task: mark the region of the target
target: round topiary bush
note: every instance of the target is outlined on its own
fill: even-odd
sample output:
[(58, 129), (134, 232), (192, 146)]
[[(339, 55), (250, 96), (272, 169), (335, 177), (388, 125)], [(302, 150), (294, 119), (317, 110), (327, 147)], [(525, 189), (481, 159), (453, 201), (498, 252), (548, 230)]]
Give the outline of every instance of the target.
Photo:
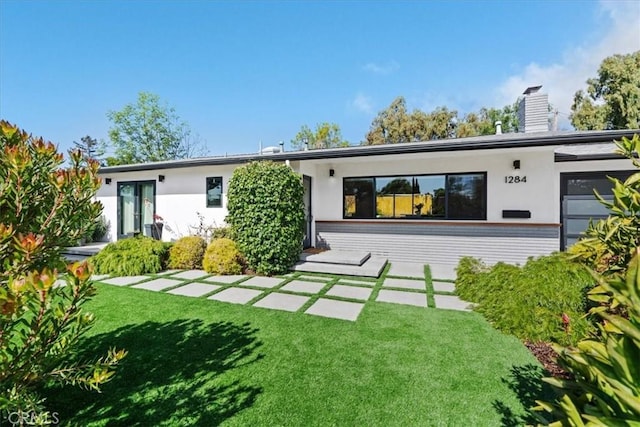
[(186, 236), (177, 240), (171, 248), (169, 254), (169, 260), (168, 267), (174, 269), (198, 269), (202, 268), (202, 264), (205, 251), (207, 247), (205, 240), (199, 236)]
[(228, 186), (228, 215), (225, 221), (230, 225), (232, 234), (249, 267), (258, 273), (267, 275), (283, 273), (297, 261), (302, 248), (305, 218), (303, 197), (304, 191), (301, 177), (287, 166), (267, 161), (250, 163), (235, 170)]
[(221, 238), (215, 240), (210, 243), (206, 250), (203, 261), (204, 270), (209, 273), (220, 275), (230, 275), (242, 273), (243, 265), (243, 260), (239, 250), (235, 242), (227, 238)]

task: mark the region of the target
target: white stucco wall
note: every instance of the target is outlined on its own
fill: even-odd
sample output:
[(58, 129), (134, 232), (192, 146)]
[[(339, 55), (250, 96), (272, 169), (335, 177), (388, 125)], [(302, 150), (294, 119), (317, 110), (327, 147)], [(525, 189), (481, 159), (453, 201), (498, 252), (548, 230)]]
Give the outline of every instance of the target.
[[(382, 156), (332, 160), (317, 166), (318, 182), (315, 197), (315, 220), (341, 220), (343, 214), (342, 186), (344, 177), (386, 176), (420, 174), (436, 174), (470, 172), (487, 172), (487, 222), (498, 222), (559, 223), (559, 214), (554, 207), (558, 205), (559, 189), (558, 179), (554, 170), (554, 147), (537, 148), (495, 150), (482, 150), (466, 152), (442, 153), (424, 153), (408, 155)], [(529, 210), (532, 214), (531, 219), (502, 219), (502, 210)], [(526, 176), (528, 182), (515, 184), (505, 183), (505, 176)], [(513, 170), (513, 160), (520, 160), (522, 167), (518, 170)], [(335, 172), (334, 178), (329, 178), (329, 171), (332, 167)]]
[[(156, 181), (156, 213), (162, 217), (166, 225), (163, 234), (163, 240), (173, 240), (190, 233), (190, 227), (198, 224), (198, 212), (204, 216), (206, 224), (224, 225), (224, 219), (227, 213), (226, 209), (228, 182), (235, 167), (231, 165), (225, 165), (148, 171), (101, 174), (103, 184), (97, 194), (98, 200), (102, 202), (104, 207), (104, 214), (111, 224), (108, 239), (112, 241), (117, 239), (117, 182), (151, 180)], [(223, 207), (206, 208), (206, 177), (223, 176)], [(158, 175), (165, 175), (164, 183), (158, 181)], [(113, 182), (109, 185), (104, 183), (105, 178), (111, 178)]]

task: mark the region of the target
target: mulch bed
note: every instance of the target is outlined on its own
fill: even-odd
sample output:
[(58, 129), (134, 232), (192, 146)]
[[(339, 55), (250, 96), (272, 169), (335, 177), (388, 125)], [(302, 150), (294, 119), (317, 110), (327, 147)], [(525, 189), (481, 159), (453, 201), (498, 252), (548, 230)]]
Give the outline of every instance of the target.
[(557, 355), (549, 343), (541, 342), (533, 343), (529, 341), (525, 341), (524, 344), (539, 361), (550, 375), (556, 378), (565, 379), (573, 379), (572, 375), (566, 371), (560, 366), (557, 363)]

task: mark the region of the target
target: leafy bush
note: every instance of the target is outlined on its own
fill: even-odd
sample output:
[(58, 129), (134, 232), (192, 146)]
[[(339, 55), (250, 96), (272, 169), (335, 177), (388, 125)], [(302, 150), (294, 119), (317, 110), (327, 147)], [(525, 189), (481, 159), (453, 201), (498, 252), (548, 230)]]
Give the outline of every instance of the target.
[(221, 275), (230, 275), (242, 273), (243, 267), (243, 260), (235, 242), (226, 238), (222, 238), (212, 241), (208, 246), (204, 256), (203, 265), (206, 272)]
[[(596, 191), (596, 196), (609, 211), (609, 217), (591, 224), (585, 233), (586, 237), (570, 248), (569, 252), (587, 265), (593, 267), (596, 271), (606, 274), (624, 271), (630, 260), (636, 248), (640, 246), (640, 191), (640, 172), (636, 172), (624, 182), (614, 178), (609, 178), (613, 184), (613, 202), (606, 202)], [(633, 157), (640, 151), (640, 136), (636, 134), (631, 140), (624, 138), (620, 141), (616, 141), (617, 152), (629, 158), (636, 168), (640, 168), (640, 161)]]
[[(555, 347), (560, 365), (573, 375), (574, 380), (562, 380), (551, 378), (544, 379), (558, 390), (561, 396), (555, 403), (538, 402), (537, 411), (547, 411), (557, 421), (550, 425), (595, 426), (625, 426), (640, 425), (640, 249), (636, 248), (627, 269), (626, 279), (621, 275), (611, 276), (607, 279), (599, 278), (599, 285), (589, 293), (597, 302), (602, 294), (609, 294), (628, 313), (628, 318), (618, 315), (614, 315), (598, 306), (591, 311), (605, 321), (600, 325), (601, 339), (589, 339), (579, 342), (576, 348)], [(542, 419), (546, 424), (550, 420)]]
[(458, 277), (456, 283), (457, 294), (462, 298), (478, 304), (476, 310), (482, 313), (497, 329), (531, 341), (553, 341), (565, 344), (574, 343), (585, 336), (593, 327), (589, 319), (583, 317), (588, 310), (585, 294), (593, 284), (593, 279), (584, 266), (568, 259), (564, 254), (555, 254), (530, 260), (522, 267), (499, 263), (489, 269), (477, 260), (466, 258), (461, 260), (457, 270)]
[(305, 218), (303, 200), (304, 191), (300, 176), (285, 165), (265, 161), (251, 163), (235, 170), (229, 183), (228, 194), (228, 215), (225, 221), (230, 225), (233, 237), (251, 269), (260, 274), (272, 274), (283, 273), (297, 261), (302, 248)]
[[(0, 413), (17, 412), (36, 420), (51, 419), (37, 391), (43, 384), (79, 385), (96, 390), (113, 376), (113, 369), (126, 353), (113, 350), (97, 360), (80, 360), (75, 345), (92, 324), (93, 316), (82, 309), (83, 305), (96, 292), (89, 279), (91, 272), (87, 263), (75, 263), (67, 268), (60, 254), (63, 247), (73, 245), (87, 232), (88, 226), (100, 216), (101, 204), (92, 201), (100, 182), (97, 176), (98, 164), (94, 161), (83, 163), (80, 151), (70, 152), (70, 167), (61, 169), (64, 159), (52, 143), (36, 138), (5, 121), (0, 122)], [(66, 286), (53, 286), (60, 272), (66, 271)]]
[(182, 238), (181, 238), (174, 243), (169, 252), (169, 268), (178, 269), (201, 269), (204, 255), (207, 245), (204, 239), (198, 236), (187, 236)]
[(83, 237), (84, 241), (88, 243), (93, 242), (98, 242), (102, 240), (106, 234), (108, 230), (108, 224), (106, 219), (104, 216), (100, 216), (93, 221), (88, 228), (86, 233)]
[(108, 274), (122, 276), (128, 276), (157, 273), (163, 271), (166, 266), (170, 244), (166, 243), (148, 237), (141, 236), (132, 238), (120, 240), (109, 244), (97, 254), (91, 257), (90, 261), (98, 274)]

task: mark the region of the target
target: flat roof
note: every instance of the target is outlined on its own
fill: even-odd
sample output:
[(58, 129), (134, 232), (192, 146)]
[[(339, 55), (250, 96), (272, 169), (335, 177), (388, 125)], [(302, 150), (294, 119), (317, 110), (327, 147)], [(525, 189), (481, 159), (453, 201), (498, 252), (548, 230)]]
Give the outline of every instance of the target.
[[(448, 152), (527, 147), (560, 146), (583, 144), (601, 144), (625, 137), (631, 137), (635, 134), (640, 134), (640, 129), (634, 130), (588, 131), (521, 133), (514, 133), (461, 138), (456, 138), (418, 142), (376, 145), (357, 146), (323, 149), (316, 149), (305, 151), (287, 151), (279, 153), (262, 154), (258, 153), (233, 155), (203, 157), (135, 164), (101, 167), (99, 173), (104, 174), (110, 173), (182, 168), (201, 166), (238, 164), (260, 160), (271, 160), (276, 161), (329, 159), (384, 155), (436, 152)], [(571, 156), (565, 156), (560, 156), (569, 161)]]

